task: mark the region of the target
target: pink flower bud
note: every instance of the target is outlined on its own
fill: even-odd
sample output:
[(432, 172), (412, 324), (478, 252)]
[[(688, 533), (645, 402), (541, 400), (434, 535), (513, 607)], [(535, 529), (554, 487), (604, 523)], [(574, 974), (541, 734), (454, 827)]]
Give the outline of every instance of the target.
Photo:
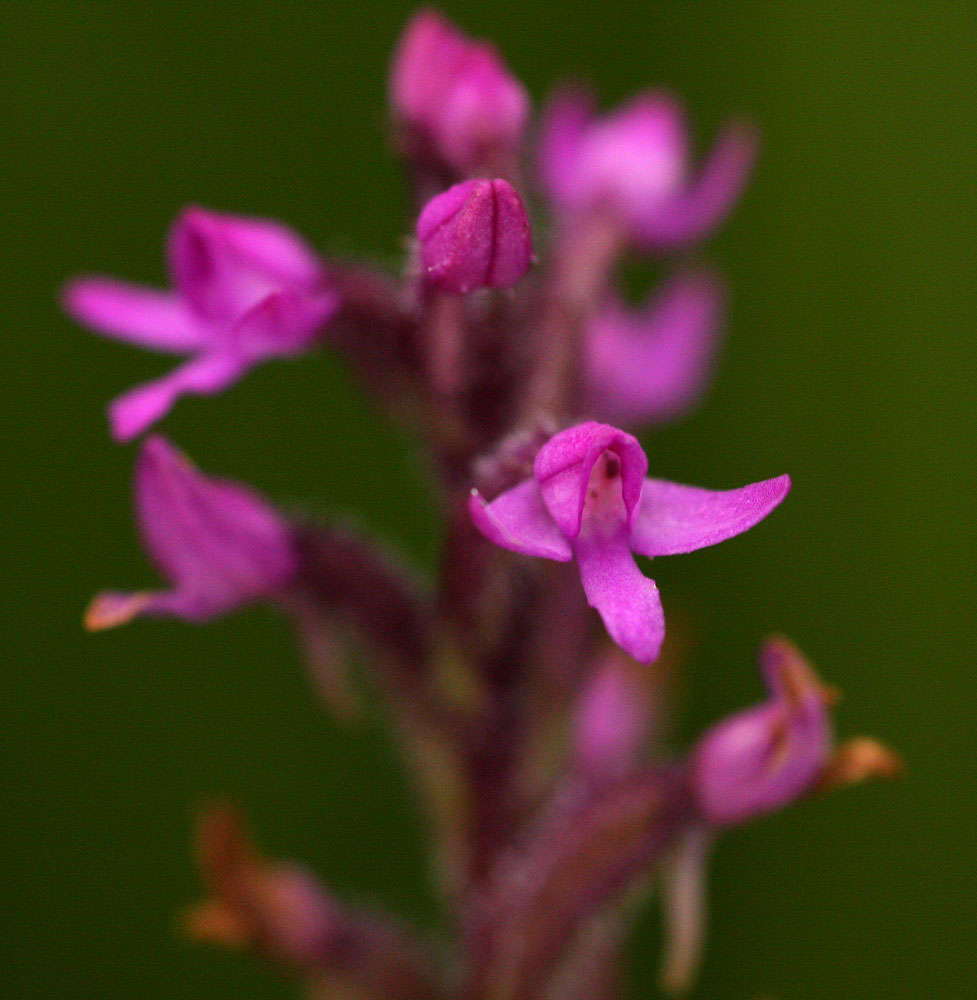
[(461, 173), (470, 173), (512, 155), (517, 150), (529, 112), (529, 101), (523, 86), (510, 74), (492, 46), (469, 39), (432, 10), (423, 10), (414, 17), (401, 39), (392, 64), (390, 95), (394, 111), (412, 140), (413, 144)]
[(519, 195), (509, 183), (501, 179), (478, 179), (460, 183), (433, 198), (421, 212), (417, 225), (417, 235), (422, 247), (422, 262), (427, 279), (444, 291), (466, 293), (478, 287), (508, 288), (514, 285), (528, 270), (532, 256), (532, 244), (528, 217)]

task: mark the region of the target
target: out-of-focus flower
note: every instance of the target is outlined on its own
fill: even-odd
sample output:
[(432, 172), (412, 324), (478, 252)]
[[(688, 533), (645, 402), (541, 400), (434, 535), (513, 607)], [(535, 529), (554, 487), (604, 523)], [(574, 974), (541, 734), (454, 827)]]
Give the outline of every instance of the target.
[(211, 394), (222, 391), (266, 358), (296, 354), (310, 347), (318, 332), (338, 306), (338, 297), (329, 289), (320, 262), (310, 248), (291, 230), (270, 220), (237, 217), (189, 207), (179, 216), (169, 236), (169, 264), (173, 289), (167, 292), (100, 277), (83, 277), (70, 282), (64, 293), (65, 308), (74, 318), (108, 336), (159, 351), (194, 356), (162, 378), (132, 390), (111, 403), (110, 419), (114, 437), (124, 441), (137, 436), (167, 413), (178, 397), (186, 393)]
[(536, 455), (533, 475), (488, 503), (474, 490), (468, 506), (475, 524), (486, 538), (512, 551), (562, 561), (576, 560), (588, 602), (599, 611), (614, 642), (642, 663), (656, 659), (664, 636), (664, 617), (656, 584), (641, 574), (632, 553), (654, 556), (691, 552), (738, 535), (763, 519), (784, 499), (791, 485), (787, 475), (732, 490), (716, 492), (645, 477), (648, 459), (635, 437), (611, 426), (588, 422), (558, 433)]
[(586, 331), (584, 357), (587, 409), (600, 418), (623, 424), (664, 421), (678, 415), (698, 402), (708, 382), (717, 342), (722, 308), (722, 292), (716, 280), (708, 274), (688, 274), (673, 279), (658, 297), (636, 313), (614, 299), (596, 315)]
[(693, 788), (701, 814), (711, 825), (722, 826), (739, 823), (789, 805), (814, 786), (826, 769), (831, 755), (832, 733), (828, 708), (833, 694), (823, 686), (800, 652), (785, 639), (775, 638), (764, 644), (760, 658), (761, 669), (769, 694), (767, 701), (729, 717), (704, 734), (692, 758)]
[(561, 212), (571, 214), (603, 212), (617, 219), (635, 241), (653, 248), (664, 248), (701, 239), (719, 223), (738, 198), (748, 176), (756, 149), (752, 131), (743, 125), (730, 124), (723, 131), (697, 177), (690, 174), (688, 130), (680, 107), (670, 96), (652, 92), (642, 94), (612, 114), (597, 119), (590, 97), (578, 91), (565, 91), (552, 101), (544, 119), (539, 155), (542, 180), (547, 193)]
[(335, 902), (310, 873), (297, 865), (268, 862), (259, 854), (236, 811), (230, 805), (218, 804), (205, 811), (200, 818), (197, 847), (199, 858), (211, 895), (190, 909), (184, 920), (185, 932), (192, 938), (235, 948), (255, 947), (287, 963), (301, 966), (316, 963), (332, 943), (341, 914)]
[(469, 174), (512, 158), (518, 149), (529, 112), (529, 101), (523, 86), (511, 75), (493, 47), (485, 43), (471, 40), (433, 10), (425, 9), (416, 14), (405, 30), (394, 56), (390, 84), (390, 98), (395, 116), (408, 136), (409, 148), (442, 161), (461, 174)]
[(256, 599), (275, 596), (290, 584), (297, 567), (288, 523), (263, 499), (242, 485), (203, 476), (180, 452), (160, 436), (152, 436), (145, 441), (137, 462), (134, 484), (136, 515), (146, 549), (173, 586), (167, 590), (151, 592), (104, 592), (96, 596), (85, 614), (86, 627), (97, 631), (123, 624), (137, 616), (172, 616), (191, 621), (205, 621)]
[(574, 719), (573, 742), (574, 755), (578, 766), (585, 772), (597, 776), (616, 777), (626, 772), (637, 760), (641, 746), (648, 732), (651, 715), (648, 693), (635, 673), (634, 665), (626, 662), (623, 654), (615, 650), (601, 660), (579, 698)]
[(445, 291), (464, 294), (478, 287), (508, 288), (516, 284), (529, 268), (533, 256), (529, 221), (523, 204), (514, 188), (504, 180), (477, 179), (459, 183), (431, 199), (420, 214), (417, 225), (417, 235), (421, 244), (424, 272), (428, 281)]

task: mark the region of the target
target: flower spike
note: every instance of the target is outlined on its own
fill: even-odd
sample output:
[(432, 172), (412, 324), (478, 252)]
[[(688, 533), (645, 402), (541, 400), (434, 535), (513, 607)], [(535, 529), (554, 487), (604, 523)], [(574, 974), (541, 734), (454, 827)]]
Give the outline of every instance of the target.
[(135, 472), (135, 499), (137, 518), (146, 548), (173, 586), (167, 591), (130, 593), (104, 592), (95, 597), (85, 615), (86, 626), (93, 631), (122, 625), (137, 616), (170, 616), (196, 622), (211, 619), (253, 600), (277, 595), (289, 585), (297, 569), (289, 525), (268, 503), (244, 486), (203, 476), (183, 455), (163, 438), (155, 435), (144, 442)]
[(688, 553), (738, 535), (765, 518), (785, 497), (791, 485), (785, 475), (729, 491), (710, 491), (646, 477), (647, 459), (636, 438), (616, 428), (591, 422), (572, 427), (554, 436), (538, 451), (532, 476), (488, 503), (474, 490), (468, 506), (475, 524), (487, 539), (513, 551), (561, 561), (576, 559), (588, 602), (599, 611), (614, 642), (641, 662), (651, 662), (657, 657), (664, 635), (664, 617), (656, 584), (641, 574), (632, 554), (651, 556)]
[(194, 356), (162, 378), (135, 389), (116, 400), (110, 407), (110, 422), (115, 439), (128, 442), (169, 412), (178, 397), (187, 393), (212, 394), (224, 390), (265, 359), (299, 353), (310, 347), (319, 331), (339, 306), (338, 297), (327, 287), (320, 262), (299, 237), (276, 222), (213, 213), (196, 207), (183, 211), (170, 233), (169, 260), (173, 291), (163, 292), (99, 277), (79, 278), (68, 284), (64, 296), (65, 308), (74, 318), (108, 336), (159, 351)]

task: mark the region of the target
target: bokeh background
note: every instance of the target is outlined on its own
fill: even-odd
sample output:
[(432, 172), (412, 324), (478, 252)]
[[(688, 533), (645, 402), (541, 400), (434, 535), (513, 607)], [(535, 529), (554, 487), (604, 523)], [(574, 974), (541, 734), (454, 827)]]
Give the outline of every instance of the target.
[[(555, 80), (579, 72), (611, 103), (646, 85), (667, 85), (685, 98), (700, 137), (709, 139), (728, 112), (748, 112), (763, 126), (764, 152), (744, 203), (705, 254), (724, 268), (735, 295), (717, 387), (692, 419), (644, 438), (657, 476), (723, 487), (789, 470), (796, 481), (789, 503), (761, 529), (720, 548), (655, 567), (664, 594), (693, 613), (701, 631), (681, 697), (683, 738), (760, 692), (751, 658), (758, 639), (772, 628), (790, 633), (846, 695), (838, 716), (842, 733), (872, 732), (900, 746), (910, 763), (904, 779), (816, 800), (723, 838), (713, 865), (711, 941), (697, 998), (970, 997), (975, 989), (975, 492), (977, 7), (970, 3), (649, 3), (443, 3), (472, 34), (494, 37), (537, 100)], [(199, 892), (187, 845), (193, 808), (210, 794), (228, 791), (244, 804), (270, 853), (307, 860), (341, 894), (381, 902), (431, 927), (440, 919), (424, 873), (423, 830), (378, 714), (346, 731), (319, 712), (285, 621), (259, 608), (201, 628), (148, 622), (96, 637), (82, 633), (79, 614), (96, 588), (147, 584), (152, 578), (130, 523), (129, 478), (134, 449), (109, 442), (102, 407), (116, 392), (165, 369), (170, 361), (90, 336), (58, 313), (57, 286), (80, 269), (163, 281), (161, 235), (185, 202), (286, 219), (326, 250), (367, 252), (396, 263), (404, 235), (404, 189), (383, 137), (387, 55), (412, 5), (389, 0), (265, 3), (6, 3), (0, 9), (0, 84), (5, 184), (3, 618), (0, 992), (5, 997), (290, 997), (295, 987), (254, 960), (188, 946), (174, 932), (177, 911)], [(247, 480), (284, 502), (355, 513), (424, 567), (434, 564), (438, 531), (410, 440), (377, 417), (335, 359), (323, 354), (300, 362), (269, 364), (219, 399), (181, 401), (164, 429), (206, 469)], [(650, 906), (632, 944), (633, 997), (653, 997), (660, 926)]]

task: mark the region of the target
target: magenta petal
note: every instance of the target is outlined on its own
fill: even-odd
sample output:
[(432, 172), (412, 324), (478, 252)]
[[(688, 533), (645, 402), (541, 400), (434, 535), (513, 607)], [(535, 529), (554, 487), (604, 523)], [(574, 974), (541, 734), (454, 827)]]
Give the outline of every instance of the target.
[(715, 351), (723, 295), (716, 280), (707, 274), (681, 276), (673, 280), (658, 299), (641, 313), (632, 313), (617, 303), (607, 306), (590, 325), (586, 338), (587, 394), (591, 411), (620, 424), (671, 419), (697, 402), (707, 383)]
[(218, 218), (221, 237), (229, 252), (236, 254), (241, 261), (272, 276), (284, 285), (309, 290), (316, 288), (322, 281), (323, 269), (319, 257), (309, 244), (289, 227), (270, 219), (237, 216), (225, 214), (218, 216), (211, 212), (211, 218)]
[(66, 286), (63, 296), (64, 307), (74, 319), (108, 336), (162, 352), (188, 353), (205, 347), (209, 339), (207, 329), (194, 321), (182, 301), (174, 294), (101, 277), (75, 279)]
[(442, 157), (461, 172), (469, 171), (501, 154), (513, 152), (517, 149), (529, 115), (529, 99), (523, 86), (509, 74), (490, 45), (476, 43), (459, 63), (455, 77), (444, 96), (432, 125)]
[(692, 186), (661, 204), (656, 210), (648, 212), (638, 225), (640, 237), (653, 247), (665, 248), (703, 238), (720, 223), (737, 201), (749, 177), (755, 157), (757, 143), (754, 131), (741, 125), (731, 125), (720, 136), (712, 153), (699, 178)]
[(579, 90), (571, 89), (557, 93), (544, 109), (540, 132), (538, 159), (543, 188), (552, 200), (565, 207), (578, 207), (586, 197), (586, 180), (579, 169), (579, 161), (582, 147), (593, 117), (593, 102), (589, 95)]
[(783, 640), (770, 640), (760, 657), (770, 695), (765, 702), (730, 716), (706, 732), (692, 756), (693, 786), (702, 815), (716, 826), (738, 823), (787, 805), (808, 791), (822, 773), (830, 755), (832, 736), (824, 689), (809, 666), (792, 646)]
[(214, 323), (230, 323), (270, 293), (285, 287), (312, 291), (321, 278), (321, 269), (315, 256), (298, 237), (285, 227), (267, 220), (239, 218), (190, 207), (182, 213), (171, 231), (169, 253), (174, 284), (198, 316)]
[(480, 532), (489, 540), (512, 551), (559, 561), (569, 561), (572, 557), (572, 549), (550, 516), (543, 504), (538, 485), (534, 479), (529, 479), (506, 491), (488, 504), (477, 491), (473, 490), (469, 500), (469, 508), (473, 521)]
[(393, 58), (390, 82), (390, 100), (399, 114), (411, 121), (423, 121), (436, 107), (437, 102), (446, 86), (446, 78), (465, 51), (465, 38), (436, 12), (425, 8), (414, 15), (402, 35)]
[(137, 616), (174, 616), (190, 621), (204, 621), (257, 598), (271, 597), (287, 586), (297, 567), (288, 525), (268, 503), (251, 490), (237, 484), (203, 476), (179, 451), (159, 436), (147, 438), (137, 461), (134, 489), (137, 518), (145, 546), (172, 586), (168, 590), (127, 593), (103, 592), (94, 599), (85, 616), (86, 626), (95, 630), (119, 626)]
[(625, 531), (609, 538), (582, 532), (574, 544), (574, 551), (588, 603), (599, 612), (612, 639), (626, 652), (640, 662), (649, 663), (658, 657), (665, 633), (664, 615), (656, 583), (642, 575), (632, 556)]
[(753, 527), (779, 505), (789, 492), (791, 484), (789, 476), (786, 475), (727, 491), (714, 491), (653, 479), (646, 479), (639, 504), (631, 523), (631, 547), (638, 553), (651, 557), (691, 552), (729, 539)]
[(586, 422), (556, 434), (539, 451), (534, 462), (534, 475), (539, 485), (546, 508), (565, 536), (572, 539), (580, 533), (589, 480), (595, 464), (605, 451), (614, 452), (620, 458), (623, 500), (627, 517), (631, 517), (641, 494), (643, 479), (647, 470), (647, 459), (639, 443), (632, 435), (608, 425)]
[(182, 597), (184, 617), (209, 617), (250, 599), (266, 594), (283, 584), (296, 567), (286, 523), (270, 505), (251, 490), (237, 484), (204, 476), (179, 451), (158, 435), (146, 440), (138, 459), (135, 484), (137, 516), (146, 547)]
[(650, 92), (638, 96), (616, 112), (596, 124), (590, 131), (580, 157), (579, 169), (588, 186), (588, 199), (593, 207), (602, 203), (616, 206), (624, 219), (632, 223), (655, 211), (681, 190), (685, 180), (687, 157), (687, 129), (681, 107), (669, 94)]
[(245, 313), (235, 325), (227, 339), (231, 349), (250, 361), (255, 361), (277, 356), (287, 356), (306, 350), (311, 346), (322, 327), (335, 312), (339, 304), (338, 296), (328, 291), (313, 295), (288, 291), (282, 291), (270, 294)]
[(188, 361), (163, 377), (132, 389), (112, 402), (109, 408), (109, 416), (113, 437), (120, 442), (132, 440), (166, 415), (181, 395), (189, 393), (208, 395), (220, 392), (239, 379), (247, 371), (249, 364), (240, 354), (224, 350), (201, 355)]

